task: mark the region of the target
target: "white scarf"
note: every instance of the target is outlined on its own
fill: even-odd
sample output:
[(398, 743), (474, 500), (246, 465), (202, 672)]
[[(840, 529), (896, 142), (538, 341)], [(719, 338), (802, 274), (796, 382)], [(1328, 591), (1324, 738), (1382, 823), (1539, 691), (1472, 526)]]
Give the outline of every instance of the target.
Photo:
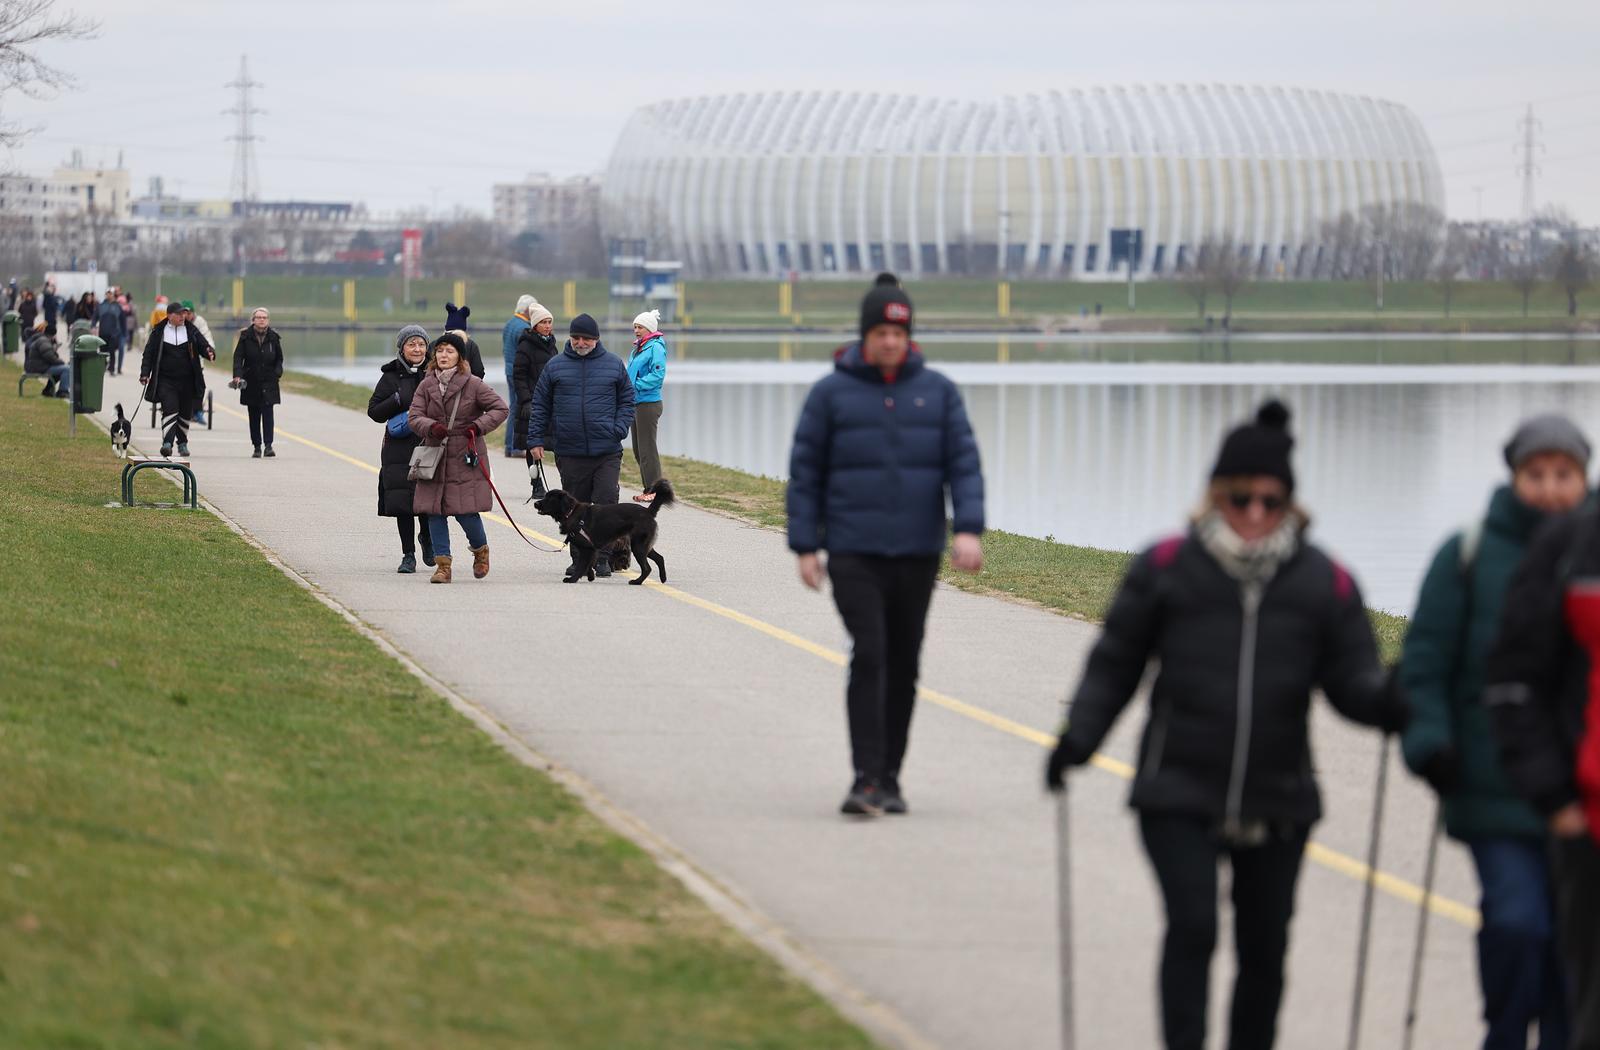
[(1266, 536), (1254, 541), (1244, 540), (1227, 524), (1220, 510), (1212, 509), (1196, 520), (1196, 532), (1201, 543), (1230, 577), (1243, 584), (1265, 584), (1273, 578), (1284, 563), (1298, 551), (1306, 522), (1299, 513), (1291, 509), (1279, 526)]

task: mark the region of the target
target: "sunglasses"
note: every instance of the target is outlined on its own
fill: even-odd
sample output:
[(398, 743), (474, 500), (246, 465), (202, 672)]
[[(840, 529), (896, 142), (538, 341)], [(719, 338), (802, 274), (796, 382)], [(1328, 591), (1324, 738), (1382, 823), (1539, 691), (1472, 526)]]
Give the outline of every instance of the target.
[(1248, 510), (1252, 503), (1259, 503), (1263, 510), (1269, 513), (1273, 513), (1283, 510), (1287, 504), (1287, 499), (1281, 496), (1270, 494), (1256, 494), (1248, 492), (1232, 492), (1227, 495), (1227, 500), (1230, 506), (1236, 510), (1243, 511)]

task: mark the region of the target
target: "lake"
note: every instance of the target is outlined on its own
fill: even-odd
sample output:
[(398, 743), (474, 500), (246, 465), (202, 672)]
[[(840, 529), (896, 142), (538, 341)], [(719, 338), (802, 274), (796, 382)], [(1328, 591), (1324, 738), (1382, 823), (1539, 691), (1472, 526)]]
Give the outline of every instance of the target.
[[(1543, 411), (1565, 411), (1592, 433), (1600, 433), (1600, 337), (1275, 336), (1265, 337), (941, 337), (922, 341), (928, 360), (962, 386), (984, 459), (990, 525), (1009, 531), (1095, 547), (1132, 550), (1179, 528), (1200, 497), (1222, 433), (1268, 396), (1280, 396), (1293, 408), (1299, 495), (1314, 516), (1313, 537), (1348, 563), (1374, 607), (1408, 613), (1428, 560), (1442, 538), (1481, 515), (1489, 492), (1507, 477), (1500, 450), (1519, 419)], [(673, 346), (661, 436), (662, 451), (771, 476), (784, 476), (795, 418), (809, 386), (826, 371), (837, 338), (698, 337), (683, 344), (668, 337)], [(284, 331), (290, 367), (353, 382), (371, 383), (392, 345), (382, 337)], [(503, 387), (496, 332), (481, 338), (490, 379)]]

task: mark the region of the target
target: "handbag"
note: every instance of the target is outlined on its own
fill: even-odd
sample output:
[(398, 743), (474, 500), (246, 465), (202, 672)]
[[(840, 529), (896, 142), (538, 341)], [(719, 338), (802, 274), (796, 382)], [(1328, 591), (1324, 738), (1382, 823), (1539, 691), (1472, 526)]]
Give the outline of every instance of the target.
[[(420, 445), (413, 450), (408, 467), (408, 480), (413, 482), (434, 480), (443, 457), (444, 445), (442, 440), (439, 445)], [(446, 426), (447, 432), (453, 427), (463, 390), (457, 394), (452, 406)]]

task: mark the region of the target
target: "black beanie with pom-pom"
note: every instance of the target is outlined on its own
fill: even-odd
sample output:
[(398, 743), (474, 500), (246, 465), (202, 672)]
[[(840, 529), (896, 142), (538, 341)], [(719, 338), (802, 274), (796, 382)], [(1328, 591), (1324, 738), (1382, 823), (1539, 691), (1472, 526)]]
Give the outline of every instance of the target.
[(1252, 476), (1270, 476), (1282, 481), (1291, 494), (1296, 484), (1289, 457), (1294, 443), (1287, 429), (1291, 411), (1281, 402), (1274, 399), (1262, 404), (1253, 422), (1239, 426), (1229, 433), (1223, 443), (1211, 475), (1212, 479)]
[(913, 309), (911, 299), (900, 285), (898, 278), (892, 273), (884, 272), (877, 276), (872, 287), (862, 299), (859, 331), (863, 337), (871, 328), (884, 324), (895, 325), (911, 332)]

